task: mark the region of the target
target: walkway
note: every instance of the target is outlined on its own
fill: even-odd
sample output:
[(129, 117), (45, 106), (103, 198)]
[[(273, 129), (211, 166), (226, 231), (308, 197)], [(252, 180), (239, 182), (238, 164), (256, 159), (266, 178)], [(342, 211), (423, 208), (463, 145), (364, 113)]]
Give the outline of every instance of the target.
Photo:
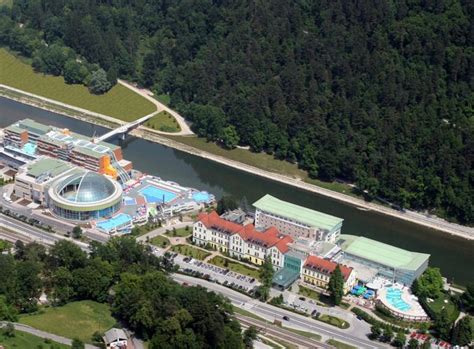
[(157, 131), (159, 133), (177, 135), (192, 135), (194, 134), (185, 120), (182, 116), (159, 101), (152, 97), (153, 93), (146, 89), (142, 88), (138, 88), (127, 82), (123, 80), (118, 79), (118, 83), (130, 89), (139, 94), (154, 104), (157, 108), (157, 113), (164, 111), (168, 112), (170, 114), (175, 118), (179, 125), (181, 130), (179, 132), (171, 133)]
[[(36, 329), (32, 327), (23, 324), (17, 323), (13, 323), (15, 330), (28, 333), (35, 336), (46, 339), (49, 339), (58, 343), (67, 345), (71, 346), (72, 342), (72, 339), (67, 338), (50, 333)], [(85, 344), (85, 349), (98, 349), (100, 348), (93, 345)], [(0, 327), (6, 326), (7, 322), (0, 322)]]

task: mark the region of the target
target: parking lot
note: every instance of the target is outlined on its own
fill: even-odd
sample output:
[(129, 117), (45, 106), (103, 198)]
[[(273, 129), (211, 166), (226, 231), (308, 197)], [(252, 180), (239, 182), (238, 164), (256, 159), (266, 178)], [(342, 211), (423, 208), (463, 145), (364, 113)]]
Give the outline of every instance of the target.
[[(215, 281), (225, 286), (248, 293), (252, 293), (256, 287), (260, 285), (259, 281), (253, 278), (237, 273), (228, 270), (208, 263), (175, 253), (172, 253), (171, 257), (174, 263), (180, 267), (181, 271), (210, 280)], [(158, 256), (164, 256), (164, 250), (153, 246), (154, 253)]]

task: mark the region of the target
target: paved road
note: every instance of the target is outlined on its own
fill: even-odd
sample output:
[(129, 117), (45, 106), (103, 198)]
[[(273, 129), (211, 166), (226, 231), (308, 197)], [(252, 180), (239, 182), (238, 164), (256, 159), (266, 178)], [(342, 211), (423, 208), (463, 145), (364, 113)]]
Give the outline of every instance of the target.
[[(366, 336), (370, 331), (369, 325), (362, 321), (359, 321), (358, 325), (345, 330), (339, 329), (335, 327), (295, 313), (264, 303), (260, 302), (245, 295), (227, 288), (223, 286), (200, 279), (196, 279), (185, 275), (177, 274), (172, 274), (172, 278), (180, 283), (185, 282), (191, 285), (200, 285), (213, 291), (228, 297), (232, 304), (249, 311), (271, 322), (278, 320), (283, 322), (285, 327), (291, 327), (319, 334), (328, 339), (332, 338), (355, 346), (359, 348), (368, 348), (366, 349), (385, 347), (383, 344), (370, 341)], [(291, 321), (284, 321), (282, 316), (288, 316)]]
[[(54, 334), (39, 330), (29, 326), (23, 324), (17, 323), (13, 323), (15, 330), (28, 333), (44, 339), (49, 339), (58, 343), (67, 345), (71, 346), (72, 342), (71, 339), (60, 336)], [(98, 349), (100, 348), (93, 345), (85, 344), (85, 349)], [(0, 322), (0, 327), (6, 326), (6, 322)]]

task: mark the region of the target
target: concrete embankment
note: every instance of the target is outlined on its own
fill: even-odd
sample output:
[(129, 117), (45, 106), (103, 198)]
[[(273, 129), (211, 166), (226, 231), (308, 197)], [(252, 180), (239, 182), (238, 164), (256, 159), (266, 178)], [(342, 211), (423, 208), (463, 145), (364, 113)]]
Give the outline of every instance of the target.
[[(437, 217), (427, 216), (417, 212), (410, 211), (402, 212), (386, 207), (377, 204), (365, 202), (364, 200), (340, 193), (336, 192), (284, 175), (264, 170), (217, 155), (200, 150), (163, 136), (160, 132), (146, 128), (142, 127), (132, 131), (132, 135), (139, 137), (206, 159), (272, 180), (296, 187), (352, 205), (364, 210), (369, 210), (407, 221), (464, 238), (470, 240), (474, 240), (474, 228), (451, 223)], [(44, 109), (62, 114), (76, 119), (101, 125), (109, 128), (123, 124), (122, 121), (95, 113), (89, 113), (81, 108), (79, 114), (77, 108), (72, 107), (68, 110), (64, 110), (67, 106), (60, 103), (56, 104), (60, 107), (55, 109), (55, 103), (51, 100), (46, 100), (39, 96), (28, 94), (19, 95), (22, 91), (16, 89), (12, 89), (4, 85), (0, 85), (0, 95), (27, 104)]]

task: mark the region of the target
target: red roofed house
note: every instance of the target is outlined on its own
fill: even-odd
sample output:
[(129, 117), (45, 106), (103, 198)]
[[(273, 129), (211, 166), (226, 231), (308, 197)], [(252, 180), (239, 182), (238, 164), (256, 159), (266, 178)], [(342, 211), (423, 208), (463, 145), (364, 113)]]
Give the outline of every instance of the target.
[(283, 267), (284, 254), (288, 249), (287, 244), (293, 241), (291, 237), (286, 235), (280, 234), (274, 226), (262, 231), (256, 230), (253, 224), (243, 225), (226, 220), (222, 218), (214, 211), (208, 214), (206, 213), (201, 213), (193, 227), (193, 241), (197, 244), (202, 246), (209, 244), (213, 247), (223, 252), (227, 252), (233, 257), (241, 259), (246, 259), (255, 264), (262, 265), (266, 256), (271, 257), (272, 263), (277, 269)]
[[(323, 288), (326, 288), (329, 282), (331, 275), (338, 264), (334, 262), (312, 255), (307, 258), (302, 270), (302, 274), (304, 282)], [(355, 285), (356, 279), (356, 272), (350, 267), (340, 264), (339, 266), (344, 279), (344, 292), (346, 293)]]

